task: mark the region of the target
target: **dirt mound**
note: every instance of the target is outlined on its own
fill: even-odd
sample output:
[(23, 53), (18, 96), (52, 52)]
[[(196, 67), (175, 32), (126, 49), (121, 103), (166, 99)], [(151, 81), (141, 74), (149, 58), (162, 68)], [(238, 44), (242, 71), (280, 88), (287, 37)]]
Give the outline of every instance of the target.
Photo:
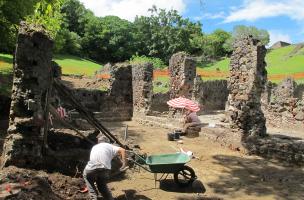
[(107, 78), (95, 78), (85, 77), (67, 76), (62, 76), (62, 80), (64, 84), (70, 88), (77, 88), (96, 89), (108, 89), (110, 85), (109, 79)]
[(86, 186), (82, 178), (75, 178), (67, 176), (62, 175), (57, 173), (48, 174), (42, 171), (29, 170), (13, 167), (9, 167), (2, 170), (0, 176), (0, 199), (10, 199), (8, 200), (16, 199), (20, 200), (21, 199), (53, 200), (68, 199), (87, 199), (87, 193), (81, 193), (81, 190)]

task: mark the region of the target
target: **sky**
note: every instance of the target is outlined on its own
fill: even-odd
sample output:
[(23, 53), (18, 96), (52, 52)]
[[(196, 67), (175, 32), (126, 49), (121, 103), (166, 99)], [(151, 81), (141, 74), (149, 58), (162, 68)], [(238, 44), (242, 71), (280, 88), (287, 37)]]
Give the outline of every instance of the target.
[(178, 11), (180, 15), (193, 21), (200, 21), (202, 24), (202, 28), (203, 32), (210, 33), (217, 29), (222, 29), (226, 31), (232, 31), (234, 26), (239, 25), (254, 26), (260, 29), (264, 29), (268, 31), (270, 35), (270, 45), (278, 41), (283, 41), (291, 43), (295, 43), (304, 42), (304, 0), (80, 0), (85, 6), (87, 8), (93, 11), (96, 16), (115, 15), (133, 22), (136, 15), (141, 15), (148, 16), (149, 14), (148, 10), (153, 5), (167, 10), (174, 9)]

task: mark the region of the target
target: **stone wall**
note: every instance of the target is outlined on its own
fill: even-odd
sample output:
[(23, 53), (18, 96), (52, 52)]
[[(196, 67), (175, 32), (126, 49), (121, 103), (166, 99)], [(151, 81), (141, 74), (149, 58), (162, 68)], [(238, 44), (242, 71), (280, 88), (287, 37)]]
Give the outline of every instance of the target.
[[(109, 85), (110, 85), (107, 91), (96, 90), (80, 89), (74, 89), (73, 91), (76, 97), (81, 101), (83, 105), (91, 111), (96, 113), (96, 117), (104, 121), (120, 121), (131, 120), (133, 111), (132, 85), (131, 65), (125, 64), (117, 64), (110, 67), (109, 73), (110, 75)], [(74, 109), (68, 105), (66, 105), (67, 108)], [(78, 117), (75, 113), (73, 116), (76, 118)]]
[(151, 114), (156, 114), (156, 115), (168, 112), (169, 111), (169, 107), (167, 103), (170, 99), (169, 98), (169, 94), (168, 92), (166, 93), (157, 93), (152, 95), (151, 107), (150, 108)]
[(266, 48), (258, 41), (249, 36), (235, 42), (230, 64), (230, 75), (228, 83), (228, 87), (229, 91), (227, 113), (231, 128), (241, 131), (246, 135), (262, 136), (266, 134), (265, 118), (261, 108), (261, 95), (267, 79), (267, 73), (265, 68), (266, 64), (264, 60), (266, 53)]
[(249, 153), (256, 154), (261, 156), (265, 158), (274, 158), (278, 160), (283, 161), (289, 164), (291, 163), (296, 165), (303, 166), (304, 164), (304, 143), (303, 139), (299, 138), (297, 138), (281, 135), (270, 135), (270, 136), (263, 138), (252, 138), (248, 140), (247, 139), (245, 146), (246, 146)]
[(170, 60), (169, 63), (170, 89), (170, 99), (176, 98), (182, 96), (186, 97), (187, 98), (191, 98), (192, 96), (193, 89), (195, 76), (196, 76), (196, 70), (195, 61), (191, 58), (187, 54), (183, 52), (180, 52), (173, 55)]
[(203, 105), (203, 111), (222, 110), (224, 111), (228, 96), (227, 80), (213, 80), (211, 81), (201, 81), (197, 84), (199, 84), (198, 89), (195, 90), (195, 95), (194, 93), (195, 98), (200, 105)]
[(1, 166), (14, 165), (20, 167), (30, 167), (35, 168), (43, 163), (42, 149), (43, 141), (43, 137), (41, 129), (44, 123), (44, 104), (46, 92), (50, 85), (52, 62), (52, 49), (53, 43), (42, 27), (29, 25), (22, 23), (19, 30), (16, 51), (15, 53), (14, 74), (11, 107), (9, 117), (9, 126), (6, 139), (4, 143)]
[(300, 100), (304, 100), (304, 84), (297, 84), (295, 89), (294, 96), (294, 97), (299, 99)]
[[(268, 83), (266, 89), (263, 94), (263, 109), (267, 115), (267, 118), (271, 121), (280, 121), (282, 120), (286, 122), (294, 122), (294, 120), (300, 121), (304, 121), (304, 105), (303, 94), (304, 88), (303, 84), (298, 84), (291, 78), (287, 78), (278, 84)], [(265, 99), (267, 95), (267, 100)]]
[(134, 115), (149, 114), (151, 107), (152, 98), (153, 92), (153, 85), (152, 81), (153, 75), (153, 65), (150, 63), (146, 63), (142, 64), (132, 65), (132, 74), (133, 96), (133, 104), (134, 112), (133, 110)]

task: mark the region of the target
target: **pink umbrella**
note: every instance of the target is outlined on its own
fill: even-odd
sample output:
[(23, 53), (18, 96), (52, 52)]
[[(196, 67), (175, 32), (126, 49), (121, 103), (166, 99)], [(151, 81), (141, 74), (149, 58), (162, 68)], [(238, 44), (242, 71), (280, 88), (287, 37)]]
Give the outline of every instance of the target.
[(168, 105), (174, 108), (184, 108), (189, 110), (195, 112), (199, 111), (200, 109), (199, 105), (195, 102), (189, 99), (182, 97), (177, 97), (179, 98), (172, 99), (167, 102)]

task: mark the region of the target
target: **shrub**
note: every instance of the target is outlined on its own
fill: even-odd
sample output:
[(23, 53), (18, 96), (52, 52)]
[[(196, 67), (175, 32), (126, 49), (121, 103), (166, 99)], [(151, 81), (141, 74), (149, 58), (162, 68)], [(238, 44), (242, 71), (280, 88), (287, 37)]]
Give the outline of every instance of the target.
[(130, 60), (130, 63), (133, 64), (144, 63), (149, 62), (153, 64), (153, 68), (156, 69), (163, 69), (167, 67), (163, 61), (161, 59), (153, 57), (149, 57), (142, 55), (144, 56), (134, 55), (133, 55)]

